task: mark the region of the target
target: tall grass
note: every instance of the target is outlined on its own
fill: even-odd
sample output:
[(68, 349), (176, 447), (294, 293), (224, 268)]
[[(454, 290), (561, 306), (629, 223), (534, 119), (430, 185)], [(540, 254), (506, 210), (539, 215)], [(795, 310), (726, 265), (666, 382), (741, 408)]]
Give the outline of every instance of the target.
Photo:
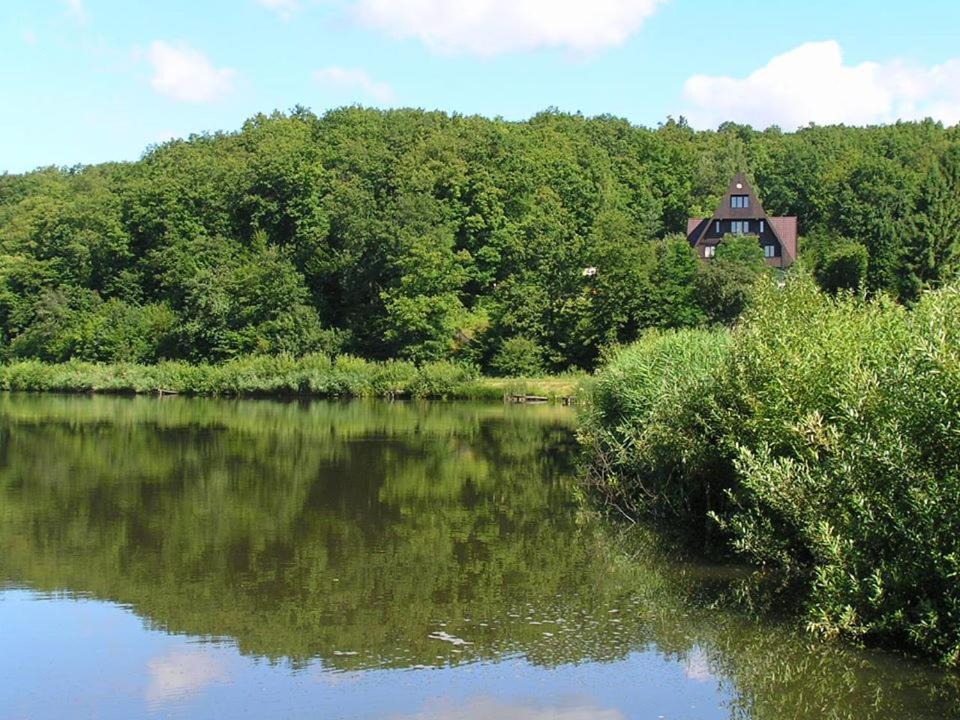
[(729, 337), (694, 332), (652, 336), (620, 353), (599, 375), (584, 415), (582, 438), (592, 450), (596, 488), (627, 513), (662, 517), (690, 530), (712, 529), (730, 550), (756, 563), (780, 569), (806, 587), (805, 604), (809, 628), (828, 637), (840, 635), (890, 644), (937, 656), (948, 665), (960, 666), (960, 289), (955, 287), (929, 294), (911, 311), (887, 301), (826, 297), (801, 274), (781, 289), (770, 283), (759, 287), (753, 307)]
[(29, 360), (0, 365), (0, 390), (42, 392), (140, 394), (156, 393), (209, 396), (398, 397), (468, 399), (501, 399), (506, 394), (542, 394), (555, 397), (577, 394), (579, 378), (490, 379), (481, 377), (472, 366), (443, 361), (417, 365), (401, 361), (374, 362), (350, 356), (311, 355), (302, 358), (255, 356), (241, 358), (219, 365), (164, 362), (155, 365), (76, 363), (52, 364)]

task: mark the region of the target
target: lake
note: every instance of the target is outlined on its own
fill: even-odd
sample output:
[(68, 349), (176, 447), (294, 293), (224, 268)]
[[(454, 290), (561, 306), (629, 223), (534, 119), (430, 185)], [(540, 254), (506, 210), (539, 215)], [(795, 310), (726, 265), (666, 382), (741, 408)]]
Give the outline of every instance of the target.
[(744, 606), (763, 601), (747, 571), (677, 560), (653, 534), (600, 520), (578, 502), (574, 412), (567, 408), (458, 403), (312, 402), (4, 395), (0, 402), (0, 719), (74, 718), (386, 718), (396, 720), (622, 720), (628, 718), (940, 718), (957, 716), (960, 694), (958, 676), (890, 654), (814, 642), (786, 621), (760, 620)]

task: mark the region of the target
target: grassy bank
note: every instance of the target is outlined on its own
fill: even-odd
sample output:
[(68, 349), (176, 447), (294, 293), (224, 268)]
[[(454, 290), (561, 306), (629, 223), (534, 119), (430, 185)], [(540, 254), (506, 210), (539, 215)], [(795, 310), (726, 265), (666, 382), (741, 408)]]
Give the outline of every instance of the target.
[(754, 307), (734, 332), (655, 333), (619, 353), (599, 375), (588, 399), (581, 435), (593, 458), (592, 486), (610, 503), (629, 515), (660, 518), (691, 536), (711, 535), (711, 544), (783, 573), (803, 587), (808, 628), (826, 636), (845, 636), (929, 654), (952, 666), (960, 666), (960, 290), (954, 288), (927, 295), (912, 311), (888, 302), (826, 297), (801, 275), (781, 290), (771, 284), (760, 288)]
[(49, 364), (36, 361), (23, 361), (0, 366), (0, 389), (10, 391), (78, 393), (153, 394), (176, 394), (202, 396), (386, 397), (397, 397), (500, 400), (506, 395), (536, 395), (555, 400), (576, 395), (580, 384), (579, 376), (536, 378), (485, 378), (468, 366), (445, 362), (430, 363), (419, 366), (404, 362), (372, 362), (348, 356), (331, 358), (321, 354), (300, 358), (268, 357), (248, 357), (217, 365), (168, 362), (153, 365), (84, 363)]

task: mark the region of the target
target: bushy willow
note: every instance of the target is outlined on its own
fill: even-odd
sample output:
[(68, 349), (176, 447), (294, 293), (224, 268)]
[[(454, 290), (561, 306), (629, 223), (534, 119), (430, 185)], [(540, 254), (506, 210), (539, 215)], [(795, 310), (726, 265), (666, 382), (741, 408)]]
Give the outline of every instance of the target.
[(701, 533), (705, 522), (732, 552), (803, 581), (808, 627), (825, 636), (841, 635), (923, 651), (954, 667), (960, 664), (960, 364), (960, 288), (952, 286), (925, 294), (910, 311), (886, 298), (867, 300), (847, 293), (833, 298), (817, 289), (809, 276), (799, 272), (782, 287), (773, 282), (761, 283), (745, 316), (729, 335), (689, 331), (649, 337), (617, 354), (598, 377), (582, 434), (595, 455), (595, 483), (612, 502), (632, 513), (660, 515)]

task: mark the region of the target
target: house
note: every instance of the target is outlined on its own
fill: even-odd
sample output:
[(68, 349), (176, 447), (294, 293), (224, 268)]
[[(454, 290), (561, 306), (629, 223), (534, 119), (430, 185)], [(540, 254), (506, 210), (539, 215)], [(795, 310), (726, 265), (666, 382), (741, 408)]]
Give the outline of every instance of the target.
[(767, 215), (743, 172), (735, 176), (714, 215), (709, 218), (689, 218), (687, 230), (688, 240), (702, 259), (709, 260), (715, 256), (717, 246), (729, 235), (749, 235), (757, 237), (769, 265), (774, 267), (785, 268), (793, 264), (797, 257), (798, 222), (796, 217), (772, 217)]

